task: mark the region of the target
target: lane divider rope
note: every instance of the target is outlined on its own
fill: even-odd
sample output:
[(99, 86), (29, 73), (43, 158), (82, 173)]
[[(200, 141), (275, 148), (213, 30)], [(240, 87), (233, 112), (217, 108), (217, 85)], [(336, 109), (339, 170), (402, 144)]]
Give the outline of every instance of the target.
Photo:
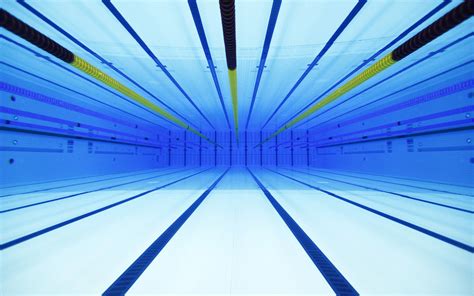
[(113, 4), (110, 0), (101, 0), (106, 7), (114, 16), (118, 21), (129, 33), (147, 54), (156, 64), (156, 66), (160, 68), (167, 77), (178, 89), (181, 93), (209, 125), (212, 129), (216, 129), (213, 125), (196, 104), (193, 100), (167, 69), (146, 44), (139, 35), (132, 27), (125, 18)]
[(290, 117), (284, 124), (286, 124), (303, 111), (310, 106), (320, 99), (324, 97), (343, 82), (371, 62), (375, 60), (378, 56), (397, 43), (405, 37), (415, 29), (427, 20), (440, 11), (449, 4), (453, 0), (444, 0), (436, 6), (421, 18), (414, 23), (395, 38), (392, 40), (369, 57), (363, 60), (361, 64), (360, 64), (332, 85), (300, 110)]
[(51, 54), (61, 60), (121, 93), (129, 98), (153, 111), (162, 117), (193, 133), (211, 143), (215, 145), (220, 146), (195, 129), (191, 127), (186, 123), (171, 114), (124, 85), (88, 62), (57, 43), (48, 37), (22, 21), (3, 9), (0, 9), (0, 26), (6, 29), (21, 38)]
[(217, 76), (216, 70), (216, 66), (214, 64), (206, 36), (199, 11), (196, 0), (188, 0), (188, 3), (195, 25), (207, 62), (218, 96), (227, 124), (228, 128), (231, 129), (231, 127), (226, 108)]
[(356, 76), (310, 107), (273, 133), (263, 141), (256, 145), (254, 148), (265, 143), (274, 137), (290, 128), (296, 124), (337, 99), (346, 93), (403, 59), (468, 19), (474, 14), (474, 0), (464, 0), (463, 2), (441, 17), (437, 20), (403, 43), (394, 50), (372, 65), (361, 73)]
[(232, 103), (234, 122), (234, 126), (237, 144), (239, 141), (238, 102), (237, 75), (236, 41), (235, 9), (235, 0), (219, 0), (220, 9), (223, 33), (226, 56), (226, 60), (228, 69), (228, 74)]
[(326, 43), (325, 45), (314, 59), (308, 66), (306, 69), (282, 100), (273, 111), (261, 127), (261, 129), (264, 129), (277, 113), (289, 99), (296, 90), (316, 66), (333, 45), (339, 37), (355, 18), (362, 9), (367, 2), (366, 0), (359, 0), (334, 33)]

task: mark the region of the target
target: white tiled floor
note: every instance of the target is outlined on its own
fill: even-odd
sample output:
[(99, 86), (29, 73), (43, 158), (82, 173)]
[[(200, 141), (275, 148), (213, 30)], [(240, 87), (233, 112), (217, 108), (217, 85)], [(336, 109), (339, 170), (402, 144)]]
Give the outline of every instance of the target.
[[(232, 168), (168, 243), (129, 290), (129, 294), (293, 294), (329, 295), (335, 293), (244, 167)], [(253, 172), (281, 205), (286, 210), (360, 294), (471, 294), (474, 271), (472, 253), (288, 179), (265, 169), (253, 168)], [(225, 168), (214, 168), (197, 175), (115, 207), (50, 231), (1, 251), (1, 289), (3, 295), (26, 294), (99, 294), (105, 291), (143, 252), (171, 224), (223, 173)], [(295, 171), (279, 168), (279, 172), (364, 205), (472, 246), (474, 242), (472, 214), (417, 201), (336, 181), (349, 182), (470, 210), (474, 209), (471, 188), (353, 173), (301, 168)], [(2, 189), (2, 195), (16, 194), (0, 198), (0, 211), (77, 193), (135, 181), (129, 184), (0, 214), (1, 244), (15, 239), (203, 170), (203, 168), (167, 169), (78, 179)], [(451, 194), (434, 190), (449, 191), (458, 194)], [(22, 194), (36, 190), (44, 191)]]

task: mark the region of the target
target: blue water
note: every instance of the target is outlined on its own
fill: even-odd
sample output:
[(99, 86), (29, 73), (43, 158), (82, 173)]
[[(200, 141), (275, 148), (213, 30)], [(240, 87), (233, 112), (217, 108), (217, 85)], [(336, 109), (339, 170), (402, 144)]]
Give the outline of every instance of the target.
[(260, 143), (300, 114), (463, 1), (280, 1), (236, 1), (237, 78), (239, 131), (236, 135), (218, 1), (115, 1), (111, 3), (138, 35), (140, 43), (101, 1), (3, 1), (0, 7), (203, 134), (209, 142), (167, 120), (119, 92), (4, 29), (0, 28), (0, 295), (76, 295), (119, 294), (162, 295), (264, 295), (329, 295), (346, 292), (351, 295), (472, 295), (474, 274), (474, 142), (474, 43), (471, 18), (277, 136)]

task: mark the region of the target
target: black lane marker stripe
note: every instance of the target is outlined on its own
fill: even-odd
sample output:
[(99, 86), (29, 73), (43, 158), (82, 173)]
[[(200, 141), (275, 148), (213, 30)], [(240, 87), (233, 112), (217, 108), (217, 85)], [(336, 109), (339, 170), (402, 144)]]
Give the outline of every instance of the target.
[(311, 176), (315, 176), (319, 178), (330, 180), (346, 184), (363, 188), (375, 191), (389, 194), (397, 196), (408, 199), (419, 201), (421, 202), (430, 204), (455, 210), (472, 214), (474, 213), (474, 211), (469, 210), (444, 204), (430, 201), (423, 199), (418, 198), (409, 196), (404, 194), (384, 190), (373, 187), (366, 186), (353, 183), (336, 179), (325, 177), (307, 172), (292, 169), (288, 169), (286, 170), (294, 171), (299, 173), (306, 174)]
[(0, 214), (14, 211), (35, 206), (39, 205), (53, 202), (70, 198), (86, 194), (114, 188), (131, 184), (156, 178), (177, 173), (185, 171), (183, 170), (179, 171), (176, 171), (163, 174), (156, 175), (149, 177), (127, 182), (109, 186), (96, 189), (92, 190), (85, 191), (65, 196), (52, 199), (20, 206), (0, 211)]
[(193, 107), (203, 118), (209, 125), (212, 129), (216, 129), (213, 125), (193, 100), (171, 74), (169, 71), (155, 55), (151, 49), (150, 49), (139, 35), (132, 27), (130, 24), (112, 3), (110, 0), (101, 0), (106, 7), (114, 16), (117, 20), (124, 28), (156, 64), (168, 78), (178, 89)]
[(202, 173), (211, 169), (211, 167), (202, 171), (187, 176), (166, 184), (144, 192), (114, 203), (92, 211), (78, 216), (54, 225), (45, 228), (2, 244), (0, 244), (0, 250), (4, 250), (11, 247), (39, 236), (57, 229), (70, 224), (94, 215), (107, 210), (128, 202), (153, 192), (169, 186)]
[[(438, 192), (464, 196), (474, 196), (474, 195), (468, 194), (459, 193), (448, 191), (436, 189), (425, 187), (412, 185), (390, 181), (388, 181), (363, 177), (351, 175), (341, 173), (327, 172), (319, 170), (313, 169), (313, 170), (326, 173), (331, 174), (349, 177), (360, 179), (368, 180), (371, 181), (384, 183), (397, 185), (410, 187), (420, 189), (428, 190)], [(415, 181), (417, 180), (412, 180)], [(458, 185), (453, 185), (456, 186)]]
[(328, 283), (337, 295), (360, 295), (325, 255), (304, 231), (296, 222), (276, 200), (253, 173), (248, 167), (247, 169), (253, 178), (270, 202), (304, 249), (315, 265), (324, 277)]
[(111, 285), (102, 295), (123, 295), (127, 292), (146, 269), (158, 255), (166, 245), (197, 208), (216, 186), (231, 168), (228, 168), (198, 199), (179, 217), (143, 252)]
[(39, 189), (34, 190), (25, 192), (18, 193), (14, 193), (2, 195), (0, 195), (0, 197), (6, 197), (18, 195), (28, 194), (51, 190), (64, 188), (73, 186), (77, 186), (94, 183), (103, 181), (107, 181), (122, 178), (132, 177), (141, 175), (146, 174), (150, 174), (155, 172), (157, 171), (147, 171), (149, 172), (144, 172), (136, 174), (132, 174), (121, 176), (119, 176), (108, 178), (83, 182), (65, 185), (58, 186), (54, 187)]
[(361, 204), (333, 193), (329, 191), (319, 188), (304, 182), (283, 174), (269, 169), (266, 169), (272, 172), (299, 183), (324, 193), (340, 200), (348, 203), (370, 212), (412, 229), (454, 246), (474, 254), (474, 247), (463, 243), (435, 232), (422, 227), (416, 225), (401, 219), (390, 215)]

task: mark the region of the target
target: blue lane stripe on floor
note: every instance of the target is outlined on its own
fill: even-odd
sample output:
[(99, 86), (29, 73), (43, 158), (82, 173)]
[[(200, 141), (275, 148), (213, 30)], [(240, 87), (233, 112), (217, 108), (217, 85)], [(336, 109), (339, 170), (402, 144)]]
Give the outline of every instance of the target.
[(444, 204), (430, 201), (423, 199), (417, 198), (407, 195), (395, 192), (384, 190), (378, 188), (361, 185), (349, 182), (331, 178), (318, 175), (303, 171), (296, 170), (292, 169), (286, 169), (288, 170), (321, 178), (354, 186), (380, 192), (398, 196), (404, 198), (413, 200), (438, 206), (448, 208), (454, 210), (469, 213), (473, 215), (474, 211), (469, 210)]
[(182, 172), (186, 170), (181, 170), (183, 171), (176, 171), (163, 174), (157, 175), (132, 181), (113, 185), (92, 190), (85, 191), (65, 196), (52, 199), (20, 206), (4, 210), (1, 210), (0, 213), (1, 214), (18, 210), (35, 206), (53, 202), (79, 196), (82, 195), (110, 189), (131, 184), (152, 179), (164, 176)]
[(19, 244), (44, 234), (78, 221), (112, 208), (131, 201), (145, 195), (164, 188), (194, 176), (202, 173), (211, 169), (209, 168), (204, 170), (187, 176), (166, 184), (144, 192), (114, 203), (92, 211), (78, 216), (59, 223), (29, 234), (10, 241), (0, 245), (0, 250), (3, 250)]
[(278, 172), (268, 169), (266, 169), (272, 172), (299, 183), (319, 191), (343, 201), (380, 216), (420, 232), (444, 242), (472, 253), (474, 252), (474, 247), (463, 243), (435, 232), (419, 226), (377, 210), (353, 201), (326, 190), (322, 189), (299, 180)]
[(155, 171), (149, 171), (135, 174), (131, 174), (123, 176), (119, 176), (108, 178), (97, 180), (88, 181), (84, 182), (58, 186), (54, 187), (46, 188), (42, 189), (38, 189), (26, 192), (16, 193), (7, 194), (3, 195), (0, 195), (0, 197), (5, 197), (19, 195), (35, 193), (39, 192), (52, 190), (55, 189), (59, 189), (74, 186), (76, 186), (88, 184), (95, 183), (103, 181), (107, 181), (115, 179), (130, 177), (132, 177), (145, 174), (150, 174), (154, 172)]
[(228, 168), (198, 199), (179, 217), (141, 254), (117, 279), (102, 295), (123, 295), (127, 292), (146, 269), (158, 255), (175, 234), (216, 186), (230, 169)]
[[(426, 190), (457, 195), (466, 196), (470, 196), (474, 197), (474, 195), (448, 191), (426, 187), (419, 186), (396, 182), (383, 180), (375, 179), (364, 177), (339, 173), (332, 172), (327, 172), (315, 169), (313, 169), (313, 170), (326, 173), (343, 176), (359, 179), (362, 179), (375, 182), (379, 182), (384, 183), (397, 185), (409, 187)], [(388, 178), (395, 178), (393, 177), (385, 177)], [(416, 181), (419, 182), (424, 182), (422, 181)], [(458, 186), (456, 185), (450, 185), (453, 186)], [(385, 176), (381, 176), (379, 177), (383, 177)]]
[(255, 181), (283, 220), (304, 249), (315, 265), (324, 277), (328, 283), (337, 295), (359, 295), (357, 291), (354, 288), (325, 255), (304, 231), (296, 222), (276, 200), (253, 173), (247, 167), (247, 169)]

